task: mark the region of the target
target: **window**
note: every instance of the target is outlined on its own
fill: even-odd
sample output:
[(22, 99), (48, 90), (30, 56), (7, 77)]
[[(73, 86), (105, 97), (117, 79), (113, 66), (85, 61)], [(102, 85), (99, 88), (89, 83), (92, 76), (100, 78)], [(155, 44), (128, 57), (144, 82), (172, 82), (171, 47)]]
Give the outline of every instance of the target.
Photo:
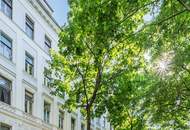
[(44, 85), (48, 87), (50, 87), (51, 80), (51, 76), (50, 71), (46, 68), (44, 68)]
[(51, 107), (49, 103), (45, 102), (44, 103), (44, 120), (46, 123), (50, 123), (50, 107)]
[(75, 119), (73, 118), (71, 118), (71, 130), (75, 130)]
[(33, 108), (33, 94), (26, 90), (25, 91), (25, 112), (31, 114), (32, 114)]
[(64, 112), (60, 111), (59, 112), (59, 128), (63, 129), (64, 117)]
[(49, 53), (49, 52), (51, 48), (51, 41), (46, 35), (45, 38), (45, 51)]
[(34, 60), (32, 56), (26, 52), (25, 55), (25, 70), (29, 75), (33, 75), (34, 73)]
[(103, 120), (103, 126), (105, 129), (106, 125), (106, 117), (104, 115)]
[(11, 130), (11, 127), (5, 124), (0, 123), (0, 130)]
[(1, 32), (0, 35), (0, 54), (2, 54), (2, 55), (10, 60), (12, 59), (12, 40), (6, 36), (6, 35)]
[(11, 103), (11, 81), (8, 80), (1, 76), (0, 77), (0, 101), (1, 101), (10, 105)]
[(85, 125), (83, 124), (81, 124), (81, 130), (85, 130)]
[(10, 18), (12, 18), (12, 0), (1, 0), (1, 4), (0, 2), (1, 6), (1, 10), (4, 14)]
[(26, 17), (26, 21), (25, 25), (26, 23), (25, 30), (26, 34), (32, 39), (34, 39), (34, 23), (27, 15)]

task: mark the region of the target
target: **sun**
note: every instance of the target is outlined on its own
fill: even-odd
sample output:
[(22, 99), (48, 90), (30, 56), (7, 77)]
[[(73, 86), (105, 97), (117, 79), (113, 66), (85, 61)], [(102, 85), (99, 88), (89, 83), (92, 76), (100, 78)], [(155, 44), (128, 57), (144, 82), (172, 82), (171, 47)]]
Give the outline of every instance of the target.
[(165, 75), (169, 74), (169, 70), (170, 72), (173, 57), (173, 53), (169, 52), (167, 53), (163, 53), (157, 61), (156, 59), (155, 65), (155, 69), (157, 73), (161, 75)]

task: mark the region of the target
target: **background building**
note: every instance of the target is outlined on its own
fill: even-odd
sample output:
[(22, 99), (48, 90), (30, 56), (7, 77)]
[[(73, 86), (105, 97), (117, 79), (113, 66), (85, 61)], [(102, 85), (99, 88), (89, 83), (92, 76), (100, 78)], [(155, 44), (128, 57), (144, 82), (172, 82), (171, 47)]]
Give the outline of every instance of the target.
[[(50, 48), (57, 49), (58, 36), (59, 26), (52, 17), (53, 10), (51, 8), (45, 0), (0, 0), (0, 71), (0, 130), (84, 130), (86, 127), (85, 123), (79, 111), (72, 113), (68, 113), (61, 109), (61, 105), (64, 101), (58, 97), (54, 97), (48, 93), (51, 91), (48, 87), (48, 83), (50, 79), (47, 70), (46, 72), (47, 65), (47, 61), (50, 60), (49, 51)], [(92, 130), (110, 130), (109, 125), (104, 117), (103, 118), (92, 120)]]

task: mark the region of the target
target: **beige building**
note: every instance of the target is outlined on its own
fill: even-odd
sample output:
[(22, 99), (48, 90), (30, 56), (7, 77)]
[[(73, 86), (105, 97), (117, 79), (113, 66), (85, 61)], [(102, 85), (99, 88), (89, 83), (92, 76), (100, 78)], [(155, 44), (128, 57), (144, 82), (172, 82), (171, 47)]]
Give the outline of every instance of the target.
[[(59, 26), (52, 17), (53, 11), (45, 0), (0, 0), (0, 130), (86, 130), (86, 125), (79, 111), (73, 113), (69, 113), (61, 109), (61, 105), (64, 101), (58, 97), (54, 97), (48, 93), (51, 91), (48, 87), (49, 76), (44, 71), (47, 66), (47, 61), (50, 60), (49, 51), (50, 48), (57, 49), (58, 34)], [(92, 130), (110, 130), (109, 125), (103, 116), (103, 118), (92, 120)]]

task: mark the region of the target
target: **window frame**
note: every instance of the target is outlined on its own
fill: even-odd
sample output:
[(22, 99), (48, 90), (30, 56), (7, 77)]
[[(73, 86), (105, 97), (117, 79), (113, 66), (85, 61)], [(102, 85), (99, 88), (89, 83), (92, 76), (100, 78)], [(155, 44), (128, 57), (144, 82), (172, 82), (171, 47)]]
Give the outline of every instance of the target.
[[(44, 115), (44, 122), (50, 124), (51, 112), (51, 103), (50, 103), (46, 101), (44, 101), (44, 111), (43, 109)], [(45, 105), (49, 105), (49, 109), (50, 110), (46, 109)]]
[[(11, 3), (10, 3), (6, 0), (0, 0), (0, 9), (5, 15), (11, 19), (12, 19), (13, 11), (13, 0), (10, 0)], [(8, 7), (11, 11), (10, 16), (6, 13), (7, 9), (5, 12), (6, 7)], [(2, 8), (2, 4), (5, 4), (7, 6), (3, 8)]]
[(31, 92), (27, 90), (25, 90), (25, 113), (31, 114), (32, 115), (33, 114), (33, 110), (34, 98), (34, 94)]
[[(45, 51), (49, 53), (51, 48), (52, 48), (52, 41), (46, 34), (45, 36), (45, 40), (44, 41), (45, 47)], [(47, 49), (48, 47), (48, 51)]]
[[(2, 53), (0, 52), (2, 56), (6, 58), (11, 61), (12, 61), (13, 57), (13, 42), (12, 44), (13, 41), (8, 35), (1, 31), (0, 32), (0, 47), (1, 45), (5, 48), (3, 48), (3, 52)], [(7, 57), (5, 54), (5, 50), (8, 49), (9, 49), (10, 53), (10, 57)], [(10, 46), (2, 40), (2, 38), (6, 39), (9, 43), (10, 45)]]
[[(0, 97), (0, 101), (9, 105), (11, 105), (11, 100), (12, 86), (12, 81), (11, 81), (3, 76), (1, 74), (0, 76), (0, 81), (2, 79), (3, 80), (7, 83), (5, 84), (9, 84), (6, 86), (2, 86), (0, 83), (0, 87), (2, 90), (3, 93), (3, 90), (7, 90), (4, 92), (7, 92), (7, 94), (5, 94), (9, 96), (7, 100), (9, 100), (7, 102), (2, 100)], [(2, 96), (2, 95), (1, 94), (1, 96)], [(5, 100), (5, 99), (4, 98), (4, 100)]]
[[(26, 14), (25, 19), (25, 32), (29, 38), (32, 38), (30, 39), (34, 40), (34, 28), (35, 24), (33, 20)], [(32, 32), (32, 36), (30, 36), (27, 32), (27, 28), (29, 28)]]
[(81, 130), (85, 130), (85, 124), (83, 123), (81, 123)]
[(65, 113), (61, 110), (59, 110), (59, 122), (58, 127), (61, 129), (65, 128), (64, 127), (64, 115)]
[[(26, 51), (25, 54), (25, 73), (26, 71), (29, 75), (34, 76), (34, 57)], [(32, 72), (30, 75), (30, 69), (29, 71), (27, 66), (28, 64), (31, 68), (32, 66)], [(31, 64), (27, 59), (29, 59), (33, 62)]]
[(76, 119), (73, 117), (71, 117), (71, 130), (75, 130), (76, 128)]
[(51, 75), (47, 68), (45, 66), (44, 68), (44, 81), (43, 85), (47, 87), (50, 87), (51, 81), (52, 80)]

